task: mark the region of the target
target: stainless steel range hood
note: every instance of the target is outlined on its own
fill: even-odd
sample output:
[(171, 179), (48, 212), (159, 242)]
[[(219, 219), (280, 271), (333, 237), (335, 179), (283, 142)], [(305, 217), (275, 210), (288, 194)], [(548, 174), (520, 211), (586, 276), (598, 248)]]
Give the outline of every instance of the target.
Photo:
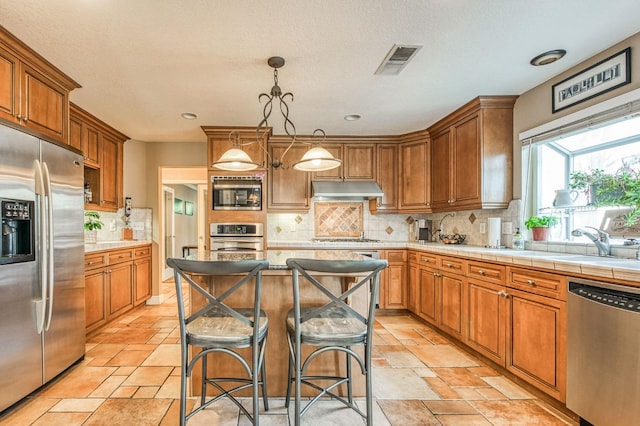
[(359, 200), (376, 198), (384, 195), (382, 190), (376, 182), (368, 181), (312, 181), (313, 197), (317, 199)]

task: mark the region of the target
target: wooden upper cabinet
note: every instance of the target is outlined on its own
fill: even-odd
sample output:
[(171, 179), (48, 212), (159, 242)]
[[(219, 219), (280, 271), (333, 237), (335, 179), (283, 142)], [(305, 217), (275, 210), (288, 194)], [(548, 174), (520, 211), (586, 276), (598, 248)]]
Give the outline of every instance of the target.
[(376, 180), (384, 193), (383, 197), (373, 199), (369, 201), (369, 208), (372, 213), (381, 212), (398, 212), (398, 144), (393, 144), (376, 144)]
[(7, 119), (48, 138), (69, 144), (69, 92), (80, 86), (15, 37), (0, 27), (0, 117)]
[(433, 211), (465, 210), (479, 208), (506, 208), (512, 198), (513, 154), (513, 106), (517, 97), (513, 96), (485, 96), (476, 98), (429, 128), (428, 132), (432, 137), (432, 205)]
[(69, 142), (74, 146), (80, 145), (84, 158), (85, 182), (89, 184), (92, 192), (92, 202), (84, 205), (86, 209), (109, 211), (114, 211), (123, 206), (123, 144), (129, 138), (76, 105), (70, 103), (70, 123), (71, 135)]
[[(247, 153), (253, 162), (259, 164), (259, 169), (265, 169), (267, 162), (267, 158), (266, 151), (268, 142), (271, 135), (271, 128), (264, 134), (260, 134), (260, 140), (256, 132), (256, 127), (246, 127), (206, 126), (202, 126), (202, 129), (207, 136), (207, 142), (208, 168), (214, 170), (220, 170), (212, 166), (212, 163), (218, 160), (227, 150), (232, 148), (236, 137), (241, 149)], [(237, 135), (232, 133), (237, 132)]]
[(431, 206), (431, 192), (430, 183), (431, 177), (429, 168), (430, 160), (430, 141), (427, 132), (417, 132), (407, 136), (408, 141), (404, 142), (399, 145), (400, 155), (399, 161), (400, 175), (400, 186), (399, 210), (405, 212), (430, 212)]
[(376, 159), (375, 144), (352, 143), (354, 144), (346, 143), (342, 144), (336, 143), (321, 145), (326, 149), (335, 157), (342, 160), (342, 165), (337, 168), (325, 171), (313, 173), (312, 180), (328, 180), (332, 181), (341, 180), (353, 180), (370, 181), (375, 180), (376, 174)]
[[(309, 210), (310, 206), (310, 190), (309, 173), (299, 171), (291, 167), (270, 168), (268, 169), (267, 190), (267, 209), (270, 211), (294, 211), (305, 212)], [(291, 144), (288, 142), (270, 142), (268, 150), (270, 157), (280, 159), (287, 148)], [(307, 147), (296, 143), (287, 153), (285, 159), (290, 158), (299, 159), (307, 151)]]

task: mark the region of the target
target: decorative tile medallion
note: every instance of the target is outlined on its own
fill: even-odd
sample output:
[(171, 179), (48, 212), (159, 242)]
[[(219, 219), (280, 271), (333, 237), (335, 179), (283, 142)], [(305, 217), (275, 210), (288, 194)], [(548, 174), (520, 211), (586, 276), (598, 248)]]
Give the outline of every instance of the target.
[(470, 218), (468, 218), (471, 224), (473, 224), (475, 222), (476, 218), (475, 214), (472, 212), (469, 217)]
[(388, 226), (385, 230), (386, 233), (390, 235), (391, 234), (395, 231), (394, 230), (391, 226)]
[(315, 237), (359, 237), (363, 229), (363, 203), (316, 202), (314, 211), (315, 233)]
[(296, 223), (299, 224), (303, 221), (303, 218), (299, 215), (297, 215), (294, 220), (295, 220)]
[(275, 230), (278, 234), (282, 232), (282, 228), (280, 226), (276, 226)]

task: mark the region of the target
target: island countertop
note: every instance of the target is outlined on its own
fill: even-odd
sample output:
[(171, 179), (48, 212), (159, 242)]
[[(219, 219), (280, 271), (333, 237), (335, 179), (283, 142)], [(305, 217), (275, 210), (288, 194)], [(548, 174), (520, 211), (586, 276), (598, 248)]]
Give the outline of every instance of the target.
[(371, 258), (359, 254), (350, 250), (268, 250), (264, 251), (200, 251), (184, 258), (189, 260), (210, 261), (230, 261), (253, 260), (269, 260), (269, 270), (284, 270), (288, 269), (286, 262), (288, 258), (301, 258), (319, 260), (366, 260)]

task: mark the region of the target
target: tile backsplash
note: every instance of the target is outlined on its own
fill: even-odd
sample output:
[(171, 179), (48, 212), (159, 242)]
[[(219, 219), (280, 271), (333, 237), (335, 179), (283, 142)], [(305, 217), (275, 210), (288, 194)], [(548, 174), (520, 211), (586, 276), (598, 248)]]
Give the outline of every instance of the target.
[[(100, 221), (104, 224), (102, 229), (98, 231), (97, 241), (117, 241), (122, 240), (122, 229), (126, 226), (123, 219), (124, 213), (124, 209), (119, 209), (116, 213), (108, 212), (99, 212), (100, 216)], [(133, 240), (152, 240), (152, 209), (148, 208), (132, 208), (130, 218), (129, 224), (133, 231)]]
[(314, 233), (316, 237), (359, 237), (363, 231), (363, 203), (327, 202), (316, 202), (314, 210)]

